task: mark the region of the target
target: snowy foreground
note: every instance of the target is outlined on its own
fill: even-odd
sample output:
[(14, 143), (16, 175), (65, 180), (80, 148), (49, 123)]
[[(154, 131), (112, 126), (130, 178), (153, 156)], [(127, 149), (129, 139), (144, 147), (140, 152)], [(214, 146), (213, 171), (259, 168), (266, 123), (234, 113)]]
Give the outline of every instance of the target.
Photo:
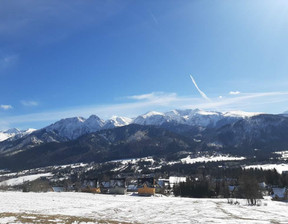
[(198, 199), (167, 197), (143, 197), (128, 195), (107, 195), (83, 193), (76, 193), (72, 192), (68, 193), (33, 193), (11, 192), (0, 192), (0, 223), (63, 223), (83, 223), (150, 223), (241, 223), (245, 224), (268, 223), (288, 223), (288, 203), (276, 202), (268, 200), (262, 200), (262, 206), (247, 206), (245, 200), (240, 200), (240, 205), (232, 205), (228, 204), (226, 199)]

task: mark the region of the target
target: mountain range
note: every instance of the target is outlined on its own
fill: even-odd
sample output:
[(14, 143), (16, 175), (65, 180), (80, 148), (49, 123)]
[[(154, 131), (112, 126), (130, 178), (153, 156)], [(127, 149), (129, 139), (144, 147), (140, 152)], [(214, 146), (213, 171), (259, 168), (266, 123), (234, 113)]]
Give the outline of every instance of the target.
[(23, 131), (16, 128), (11, 128), (13, 129), (9, 129), (5, 131), (0, 132), (0, 142), (5, 141), (5, 140), (16, 136), (20, 138), (26, 135), (28, 135), (37, 130), (35, 129), (28, 129)]
[(111, 160), (147, 156), (176, 156), (176, 154), (184, 151), (189, 152), (210, 151), (215, 150), (242, 155), (254, 155), (255, 150), (269, 152), (285, 150), (288, 143), (288, 117), (284, 115), (278, 115), (242, 112), (210, 112), (197, 109), (189, 110), (175, 110), (164, 113), (152, 111), (133, 119), (122, 117), (114, 117), (106, 121), (102, 120), (97, 115), (92, 115), (87, 119), (81, 117), (67, 118), (38, 130), (19, 131), (15, 129), (1, 133), (4, 137), (0, 143), (0, 168), (31, 167), (78, 162), (101, 162)]

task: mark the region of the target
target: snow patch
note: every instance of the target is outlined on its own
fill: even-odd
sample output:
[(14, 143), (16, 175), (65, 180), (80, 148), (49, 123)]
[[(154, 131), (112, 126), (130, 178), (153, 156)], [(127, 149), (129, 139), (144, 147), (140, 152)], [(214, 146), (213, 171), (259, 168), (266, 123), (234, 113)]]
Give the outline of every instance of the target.
[(12, 138), (16, 136), (23, 137), (32, 133), (38, 129), (32, 129), (32, 128), (25, 130), (20, 130), (16, 128), (14, 128), (4, 131), (0, 131), (0, 142), (4, 141), (10, 138)]
[(16, 219), (17, 221), (16, 217), (2, 217), (4, 218), (0, 217), (0, 224), (15, 223), (16, 223)]
[(256, 169), (271, 170), (276, 169), (277, 172), (281, 174), (286, 171), (288, 171), (288, 164), (283, 164), (283, 163), (281, 164), (267, 164), (251, 165), (245, 166), (242, 168), (247, 169)]
[(225, 112), (223, 115), (227, 117), (239, 117), (243, 118), (256, 116), (261, 114), (263, 113), (256, 112), (252, 112), (236, 111), (232, 111), (228, 112)]
[(42, 174), (38, 174), (23, 176), (15, 178), (10, 179), (5, 181), (0, 182), (0, 186), (15, 186), (23, 184), (25, 182), (29, 181), (33, 181), (40, 178), (41, 177), (46, 177), (53, 176), (53, 174), (51, 173), (44, 173)]
[(157, 115), (164, 116), (164, 113), (159, 112), (155, 111), (151, 111), (141, 116), (144, 118), (145, 118)]
[(278, 151), (280, 152), (275, 152), (275, 154), (277, 154), (281, 156), (281, 159), (286, 160), (288, 160), (288, 151)]
[(172, 187), (176, 184), (182, 183), (180, 182), (185, 182), (188, 180), (186, 179), (188, 178), (184, 177), (171, 176), (169, 177), (169, 181), (170, 187), (174, 188)]
[(209, 162), (224, 161), (228, 161), (243, 160), (247, 158), (243, 157), (235, 157), (224, 155), (213, 156), (207, 157), (202, 156), (202, 157), (193, 158), (192, 159), (190, 155), (189, 156), (181, 160), (182, 163), (191, 164), (198, 163)]
[(198, 114), (207, 116), (216, 115), (216, 116), (219, 115), (217, 112), (212, 112), (200, 110), (198, 113)]

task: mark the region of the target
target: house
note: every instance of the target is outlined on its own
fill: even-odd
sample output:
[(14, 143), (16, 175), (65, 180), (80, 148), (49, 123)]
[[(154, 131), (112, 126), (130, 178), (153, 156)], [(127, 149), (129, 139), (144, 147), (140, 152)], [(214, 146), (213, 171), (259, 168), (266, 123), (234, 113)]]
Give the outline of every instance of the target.
[(262, 189), (267, 189), (267, 184), (265, 182), (261, 182), (259, 183), (258, 184), (259, 188)]
[(268, 185), (264, 182), (260, 182), (262, 183), (258, 183), (259, 188), (262, 194), (262, 196), (268, 196), (269, 194)]
[(188, 178), (184, 177), (170, 176), (169, 179), (170, 188), (173, 188), (173, 186), (182, 182), (186, 182), (188, 180), (186, 179)]
[(156, 193), (165, 194), (169, 194), (171, 191), (169, 180), (170, 179), (158, 179), (157, 183), (156, 184), (156, 190), (155, 188)]
[(81, 189), (82, 192), (94, 193), (98, 193), (102, 192), (100, 190), (98, 179), (85, 179), (83, 183)]
[(146, 177), (142, 178), (138, 178), (137, 183), (138, 191), (138, 195), (143, 196), (150, 196), (155, 195), (155, 179), (152, 177)]
[(126, 183), (126, 179), (124, 178), (113, 178), (115, 179), (110, 179), (109, 184), (108, 193), (111, 194), (126, 194), (127, 192)]
[(272, 200), (281, 201), (288, 201), (288, 190), (285, 186), (284, 188), (272, 188), (272, 192), (271, 197), (272, 195)]
[(137, 180), (130, 180), (132, 181), (128, 182), (127, 191), (130, 192), (137, 192), (138, 190), (137, 184)]
[(100, 184), (101, 193), (106, 194), (107, 194), (110, 187), (110, 182), (108, 181), (102, 181)]

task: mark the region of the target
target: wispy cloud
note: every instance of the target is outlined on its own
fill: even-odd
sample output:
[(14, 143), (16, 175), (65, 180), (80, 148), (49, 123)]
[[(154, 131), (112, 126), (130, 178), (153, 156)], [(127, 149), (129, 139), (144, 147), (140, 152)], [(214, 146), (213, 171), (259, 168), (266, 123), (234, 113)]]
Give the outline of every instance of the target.
[[(179, 97), (174, 93), (149, 93), (147, 94), (138, 95), (126, 97), (124, 98), (133, 99), (133, 102), (129, 102), (116, 104), (100, 105), (94, 105), (78, 107), (70, 108), (63, 108), (58, 110), (52, 111), (46, 111), (42, 112), (15, 116), (5, 117), (5, 120), (9, 123), (12, 128), (16, 124), (28, 124), (40, 122), (49, 124), (63, 118), (79, 116), (87, 117), (94, 113), (104, 119), (107, 119), (116, 114), (119, 116), (126, 116), (131, 118), (151, 110), (155, 110), (164, 111), (172, 109), (179, 108), (191, 101), (191, 98)], [(198, 99), (193, 99), (196, 101)]]
[[(77, 116), (89, 117), (91, 114), (95, 114), (104, 119), (107, 119), (114, 115), (125, 116), (133, 118), (133, 117), (151, 110), (162, 111), (166, 111), (174, 109), (185, 109), (189, 108), (191, 109), (196, 108), (208, 110), (226, 111), (235, 110), (244, 110), (258, 112), (262, 112), (261, 108), (273, 108), (273, 104), (280, 103), (288, 106), (288, 92), (274, 92), (252, 93), (242, 93), (241, 95), (229, 96), (221, 98), (217, 96), (209, 101), (199, 97), (198, 98), (186, 96), (179, 96), (174, 93), (153, 93), (144, 94), (125, 97), (124, 98), (134, 101), (125, 103), (102, 105), (94, 105), (70, 108), (64, 108), (53, 111), (46, 111), (37, 113), (6, 117), (1, 117), (6, 121), (5, 125), (9, 124), (11, 128), (20, 124), (26, 124), (26, 127), (36, 127), (31, 125), (33, 122), (37, 123), (41, 122), (47, 125), (62, 118)], [(283, 111), (288, 110), (283, 107)], [(42, 123), (40, 127), (44, 127)]]
[(198, 104), (192, 104), (186, 105), (186, 108), (194, 107), (204, 109), (224, 111), (235, 110), (247, 110), (251, 111), (252, 110), (255, 112), (260, 112), (258, 111), (254, 111), (256, 109), (261, 107), (259, 106), (263, 106), (260, 108), (271, 108), (273, 104), (282, 102), (282, 103), (286, 102), (287, 108), (288, 106), (288, 92), (264, 92), (260, 93), (242, 93), (241, 95), (237, 95), (232, 97), (219, 98), (209, 102), (206, 102)]
[(156, 92), (152, 92), (152, 93), (137, 95), (130, 96), (126, 97), (127, 99), (140, 100), (151, 100), (149, 101), (154, 100), (160, 99), (162, 100), (166, 98), (166, 99), (169, 98), (173, 98), (177, 96), (177, 94), (176, 93), (172, 93)]
[(23, 106), (31, 107), (36, 106), (40, 105), (39, 104), (38, 102), (34, 101), (29, 101), (24, 100), (20, 101)]
[(7, 110), (14, 108), (10, 105), (0, 105), (0, 109)]
[(197, 84), (192, 75), (190, 75), (190, 77), (193, 83), (197, 90), (204, 99), (209, 100), (210, 100), (204, 92), (200, 90), (200, 89)]
[(155, 97), (155, 93), (148, 93), (150, 94), (135, 95), (126, 97), (129, 99), (140, 100), (147, 100), (151, 99)]
[(230, 90), (229, 95), (239, 95), (240, 93), (240, 91), (231, 91)]

